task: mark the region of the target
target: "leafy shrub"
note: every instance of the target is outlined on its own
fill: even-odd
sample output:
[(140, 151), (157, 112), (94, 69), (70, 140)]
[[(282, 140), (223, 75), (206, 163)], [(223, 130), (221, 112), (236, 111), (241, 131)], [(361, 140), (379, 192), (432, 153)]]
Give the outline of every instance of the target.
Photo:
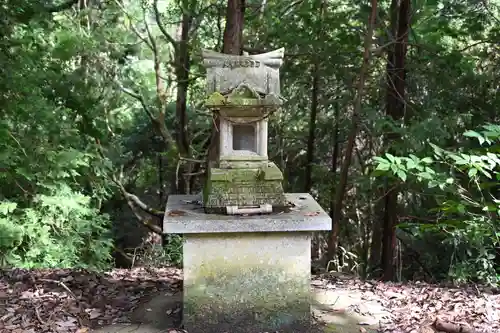
[(481, 131), (467, 131), (463, 136), (477, 139), (479, 145), (466, 141), (463, 147), (451, 152), (431, 144), (433, 155), (420, 158), (414, 155), (407, 157), (398, 157), (387, 154), (383, 157), (374, 158), (376, 165), (375, 175), (397, 179), (408, 184), (419, 183), (427, 184), (427, 191), (432, 193), (437, 200), (437, 206), (430, 211), (437, 217), (433, 223), (424, 222), (399, 224), (398, 228), (407, 228), (418, 232), (421, 237), (430, 236), (443, 239), (443, 244), (447, 244), (450, 250), (448, 275), (456, 281), (477, 280), (493, 283), (499, 283), (498, 265), (500, 242), (500, 201), (499, 192), (500, 170), (500, 125), (489, 124), (482, 127)]
[(108, 267), (111, 257), (112, 240), (108, 232), (110, 223), (108, 216), (100, 214), (98, 210), (92, 207), (90, 197), (75, 192), (66, 186), (62, 186), (49, 195), (38, 195), (34, 198), (32, 206), (27, 208), (19, 208), (16, 203), (8, 201), (0, 201), (0, 267), (47, 268), (67, 268), (104, 269)]

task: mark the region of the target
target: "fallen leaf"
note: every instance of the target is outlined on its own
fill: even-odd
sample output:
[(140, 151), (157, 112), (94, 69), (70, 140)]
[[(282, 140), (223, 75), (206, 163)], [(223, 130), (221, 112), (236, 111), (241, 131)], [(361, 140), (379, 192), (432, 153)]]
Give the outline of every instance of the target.
[(316, 216), (320, 214), (320, 212), (307, 212), (303, 215), (308, 216)]
[(167, 213), (168, 216), (182, 216), (186, 215), (186, 212), (181, 210), (172, 210)]
[(90, 332), (90, 329), (86, 327), (82, 327), (80, 328), (75, 332), (78, 333), (86, 333)]
[(95, 308), (91, 309), (88, 309), (87, 312), (89, 315), (90, 319), (94, 319), (100, 317), (102, 314), (100, 310)]

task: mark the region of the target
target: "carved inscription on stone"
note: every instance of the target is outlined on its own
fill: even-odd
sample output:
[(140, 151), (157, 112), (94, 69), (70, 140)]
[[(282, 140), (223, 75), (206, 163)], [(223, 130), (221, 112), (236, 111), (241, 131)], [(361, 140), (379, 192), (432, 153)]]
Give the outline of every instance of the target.
[(206, 67), (210, 67), (231, 68), (229, 69), (238, 68), (257, 68), (261, 66), (261, 61), (251, 59), (247, 57), (242, 57), (234, 59), (233, 58), (213, 59), (207, 59), (204, 63)]
[(207, 71), (207, 93), (210, 94), (216, 91), (225, 94), (230, 92), (242, 83), (246, 84), (259, 93), (266, 94), (272, 93), (278, 95), (280, 94), (279, 69), (283, 61), (284, 49), (282, 48), (277, 50), (262, 54), (238, 56), (219, 53), (207, 50), (203, 50), (203, 64)]
[(282, 187), (280, 183), (269, 183), (242, 183), (237, 186), (224, 189), (223, 188), (219, 188), (211, 193), (206, 204), (211, 207), (224, 207), (229, 205), (244, 206), (259, 205), (268, 204), (272, 202), (280, 201), (279, 196), (282, 191)]

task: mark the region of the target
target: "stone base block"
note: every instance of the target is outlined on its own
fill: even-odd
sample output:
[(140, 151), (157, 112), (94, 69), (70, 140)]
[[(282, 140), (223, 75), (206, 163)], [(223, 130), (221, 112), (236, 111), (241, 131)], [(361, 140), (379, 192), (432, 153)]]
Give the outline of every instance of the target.
[(310, 232), (295, 232), (251, 233), (220, 233), (186, 234), (183, 248), (184, 266), (184, 328), (191, 333), (219, 333), (223, 332), (240, 333), (275, 332), (308, 332), (310, 327), (310, 307), (311, 303), (310, 284)]
[(226, 169), (214, 168), (210, 169), (206, 184), (204, 188), (203, 199), (205, 212), (211, 214), (226, 214), (226, 206), (247, 207), (253, 207), (268, 204), (273, 205), (273, 212), (284, 212), (287, 203), (282, 184), (283, 175), (277, 166), (273, 162), (268, 162), (257, 168), (250, 169), (246, 168), (238, 168)]

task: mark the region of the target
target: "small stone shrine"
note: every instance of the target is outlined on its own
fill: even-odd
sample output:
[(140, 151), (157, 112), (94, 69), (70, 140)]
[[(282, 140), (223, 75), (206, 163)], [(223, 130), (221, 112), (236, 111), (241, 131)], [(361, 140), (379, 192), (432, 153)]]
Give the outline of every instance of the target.
[(207, 51), (203, 51), (204, 65), (207, 69), (207, 107), (219, 115), (219, 152), (217, 160), (210, 165), (202, 197), (195, 195), (169, 195), (163, 229), (165, 233), (184, 234), (183, 255), (184, 281), (183, 299), (184, 305), (183, 317), (184, 329), (191, 333), (204, 333), (309, 332), (311, 321), (310, 309), (311, 303), (310, 275), (311, 265), (311, 231), (331, 230), (331, 219), (309, 193), (283, 193), (283, 175), (277, 166), (268, 159), (268, 117), (281, 107), (279, 72), (285, 49), (279, 49), (265, 54), (236, 56)]
[(218, 113), (219, 121), (219, 154), (216, 168), (210, 165), (203, 199), (206, 213), (238, 214), (279, 212), (285, 209), (286, 201), (282, 186), (283, 176), (279, 168), (272, 162), (268, 160), (267, 144), (268, 140), (268, 116), (281, 106), (279, 72), (283, 57), (284, 48), (269, 53), (252, 56), (236, 56), (207, 51), (203, 53), (204, 65), (207, 69), (207, 91), (209, 95), (205, 105), (214, 112)]

